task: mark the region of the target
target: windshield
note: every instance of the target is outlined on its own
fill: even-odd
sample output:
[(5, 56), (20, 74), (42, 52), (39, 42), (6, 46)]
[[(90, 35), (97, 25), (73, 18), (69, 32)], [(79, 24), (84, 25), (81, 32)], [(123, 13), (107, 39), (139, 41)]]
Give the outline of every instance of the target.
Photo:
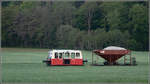
[(48, 58), (51, 58), (52, 56), (52, 52), (49, 52)]

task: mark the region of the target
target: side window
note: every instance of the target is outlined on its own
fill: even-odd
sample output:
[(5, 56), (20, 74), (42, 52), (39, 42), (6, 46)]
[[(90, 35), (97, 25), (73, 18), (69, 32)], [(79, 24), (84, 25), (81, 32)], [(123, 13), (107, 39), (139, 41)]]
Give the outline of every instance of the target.
[(58, 54), (59, 53), (55, 52), (55, 58), (58, 58)]
[(74, 59), (75, 57), (75, 53), (71, 53), (71, 58)]
[(80, 53), (76, 53), (76, 58), (80, 58)]
[(69, 52), (66, 52), (65, 54), (65, 58), (69, 58)]
[(63, 54), (61, 53), (59, 53), (59, 58), (61, 59)]

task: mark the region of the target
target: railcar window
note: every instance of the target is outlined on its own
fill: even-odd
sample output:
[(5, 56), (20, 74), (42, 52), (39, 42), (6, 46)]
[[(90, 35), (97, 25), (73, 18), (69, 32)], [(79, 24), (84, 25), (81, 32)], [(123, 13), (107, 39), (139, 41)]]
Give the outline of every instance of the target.
[(62, 58), (62, 53), (59, 53), (59, 58)]
[(58, 53), (55, 53), (55, 58), (58, 58)]
[(71, 58), (74, 59), (75, 57), (75, 53), (71, 53)]
[(76, 53), (76, 58), (80, 58), (80, 53)]
[(65, 54), (65, 58), (69, 58), (69, 52), (66, 52)]

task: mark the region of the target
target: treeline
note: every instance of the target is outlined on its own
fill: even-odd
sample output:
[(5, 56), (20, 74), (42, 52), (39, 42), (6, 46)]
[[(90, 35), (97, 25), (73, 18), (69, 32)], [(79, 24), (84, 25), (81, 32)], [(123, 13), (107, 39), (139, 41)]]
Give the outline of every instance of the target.
[(68, 49), (83, 49), (87, 50), (96, 49), (101, 49), (105, 47), (113, 45), (114, 46), (118, 46), (123, 47), (134, 50), (148, 50), (148, 32), (149, 28), (148, 27), (148, 2), (95, 2), (73, 1), (68, 2), (58, 1), (46, 2), (42, 1), (34, 2), (27, 2), (17, 1), (15, 2), (2, 2), (2, 47), (23, 47), (46, 48), (52, 48), (57, 49), (55, 48)]

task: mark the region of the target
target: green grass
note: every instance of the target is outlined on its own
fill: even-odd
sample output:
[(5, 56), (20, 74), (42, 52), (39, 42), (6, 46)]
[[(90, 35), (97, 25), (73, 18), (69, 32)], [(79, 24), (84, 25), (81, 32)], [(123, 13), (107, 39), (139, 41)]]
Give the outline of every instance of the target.
[[(42, 63), (42, 60), (46, 59), (46, 58), (48, 54), (48, 49), (39, 49), (19, 48), (2, 48), (2, 63), (3, 61), (2, 68), (2, 81), (5, 82), (50, 82), (54, 83), (63, 82), (70, 82), (68, 83), (75, 82), (80, 82), (82, 83), (91, 82), (134, 82), (147, 83), (148, 81), (148, 58), (148, 52), (132, 52), (132, 56), (135, 56), (138, 64), (137, 66), (91, 66), (91, 52), (89, 51), (83, 51), (83, 54), (84, 58), (88, 59), (89, 63), (84, 65), (85, 66), (53, 66), (47, 67), (46, 65)], [(99, 58), (99, 62), (103, 62), (103, 59)], [(122, 62), (123, 60), (124, 59), (120, 59), (119, 62)]]

